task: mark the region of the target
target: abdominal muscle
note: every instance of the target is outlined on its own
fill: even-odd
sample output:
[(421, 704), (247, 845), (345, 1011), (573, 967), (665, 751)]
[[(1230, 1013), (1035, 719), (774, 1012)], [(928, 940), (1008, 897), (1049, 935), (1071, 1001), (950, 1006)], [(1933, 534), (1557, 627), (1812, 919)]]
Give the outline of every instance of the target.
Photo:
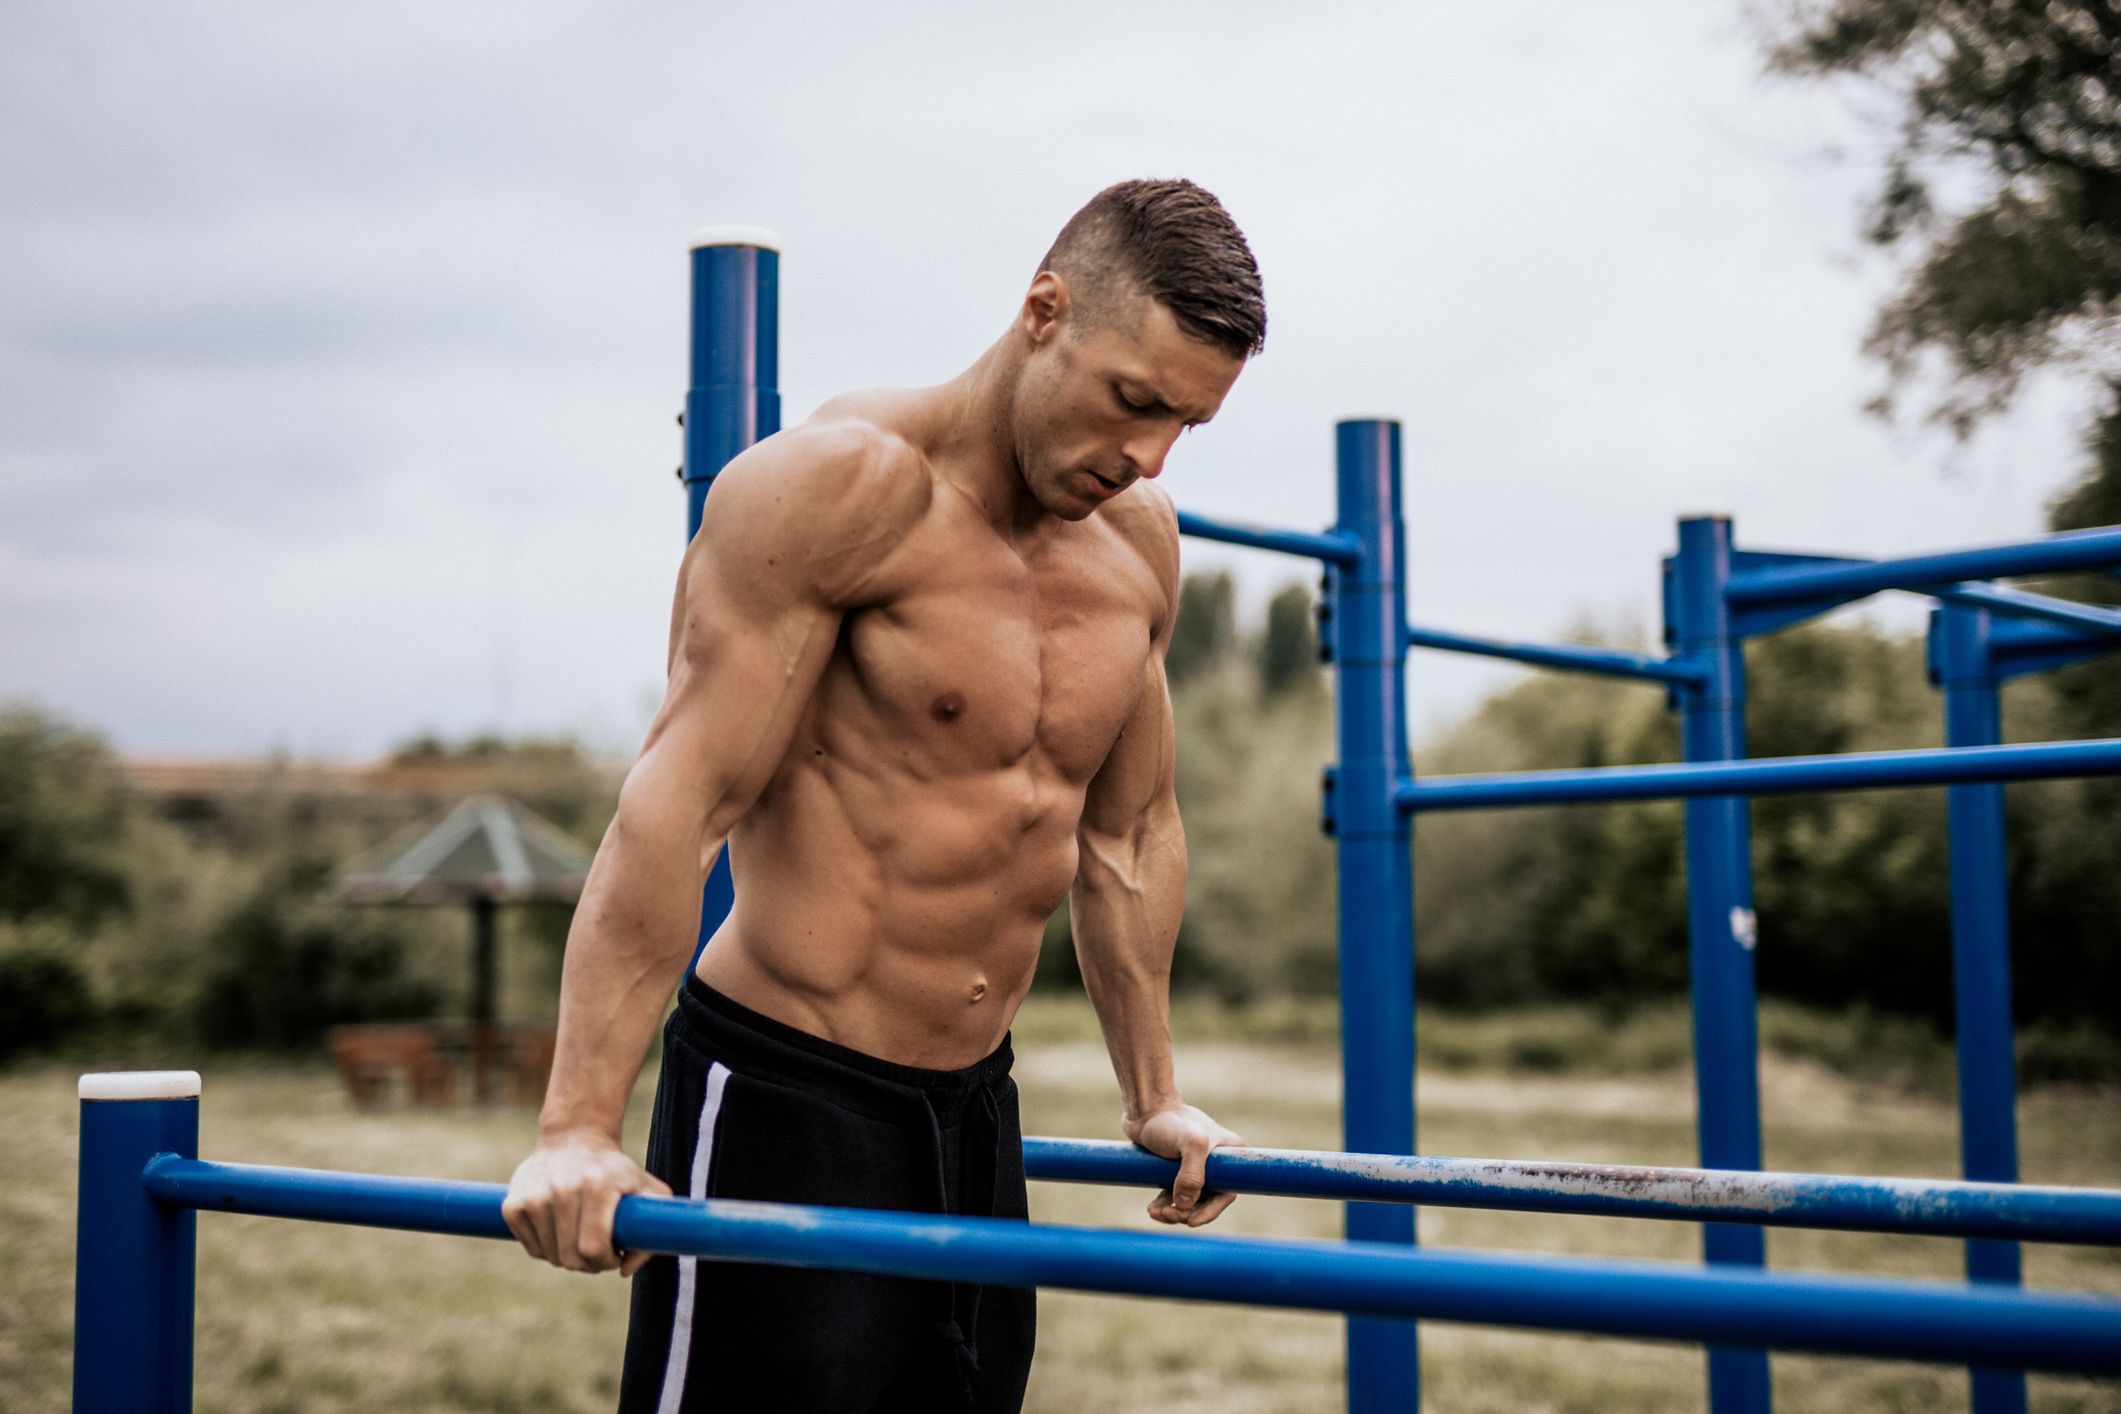
[(957, 776), (851, 773), (822, 762), (785, 770), (737, 827), (729, 846), (737, 903), (698, 961), (699, 979), (741, 1005), (828, 1040), (895, 1063), (945, 1069), (972, 1064), (997, 1048), (1031, 983), (1047, 919), (1073, 880), (1083, 790), (1036, 766), (1035, 753), (1010, 768)]

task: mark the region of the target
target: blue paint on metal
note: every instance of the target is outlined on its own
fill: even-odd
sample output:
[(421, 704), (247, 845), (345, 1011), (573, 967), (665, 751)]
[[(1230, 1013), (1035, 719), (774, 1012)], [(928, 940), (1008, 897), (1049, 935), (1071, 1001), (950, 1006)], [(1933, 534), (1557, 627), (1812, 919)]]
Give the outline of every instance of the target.
[(1545, 645), (1502, 641), (1409, 625), (1404, 636), (1409, 647), (1493, 657), (1560, 670), (1670, 684), (1696, 682), (1701, 674), (1695, 665), (1616, 650), (1579, 645)]
[(1919, 787), (1982, 781), (2003, 781), (2121, 774), (2121, 738), (1971, 748), (1926, 748), (1917, 750), (1568, 770), (1431, 777), (1399, 788), (1401, 806), (1419, 812), (1672, 798), (1721, 797), (1850, 789)]
[[(1756, 604), (1731, 604), (1730, 625), (1732, 635), (1743, 640), (1780, 630), (1828, 612), (1844, 604), (1865, 597), (1865, 591), (1855, 590)], [(1876, 563), (1862, 558), (1801, 553), (1747, 550), (1733, 547), (1730, 554), (1730, 573), (1734, 579), (1757, 573), (1837, 567), (1858, 567)], [(1666, 623), (1671, 623), (1672, 607), (1667, 594)]]
[(778, 386), (778, 252), (755, 245), (711, 244), (692, 250), (690, 381), (685, 405), (684, 474), (688, 492), (687, 536), (695, 535), (712, 482), (723, 466), (748, 447), (779, 430), (781, 413)]
[[(779, 430), (781, 413), (778, 386), (778, 252), (755, 245), (708, 243), (692, 250), (690, 386), (686, 395), (683, 475), (687, 492), (687, 540), (696, 535), (713, 480), (728, 462), (748, 447)], [(733, 883), (726, 847), (717, 858), (704, 888), (693, 963), (733, 907)]]
[[(1986, 1237), (2121, 1246), (2121, 1190), (1914, 1179), (1284, 1150), (1247, 1147), (1215, 1150), (1207, 1161), (1209, 1187), (1248, 1194), (1687, 1221), (1734, 1221), (1784, 1227)], [(1177, 1164), (1122, 1141), (1029, 1137), (1023, 1141), (1026, 1172), (1038, 1180), (1164, 1187), (1176, 1172)]]
[[(1750, 822), (1750, 801), (1741, 795), (1688, 800), (1685, 823), (1690, 972), (1700, 1162), (1711, 1169), (1756, 1170), (1761, 1166)], [(1704, 517), (1681, 521), (1671, 583), (1673, 618), (1666, 629), (1675, 657), (1701, 669), (1703, 679), (1676, 692), (1683, 752), (1689, 763), (1734, 762), (1746, 756), (1743, 640), (1732, 627), (1727, 591), (1732, 571), (1732, 531), (1729, 519)], [(1753, 1414), (1771, 1407), (1769, 1368), (1764, 1349), (1721, 1345), (1708, 1350), (1710, 1406), (1718, 1414)], [(1703, 1228), (1705, 1255), (1712, 1264), (1756, 1268), (1765, 1265), (1764, 1233), (1757, 1227), (1712, 1223)]]
[[(1948, 788), (1949, 865), (1962, 1169), (1966, 1178), (2008, 1184), (2018, 1179), (2011, 969), (2003, 786), (1970, 783)], [(1935, 677), (1945, 696), (1946, 743), (1957, 748), (2001, 743), (2000, 691), (1988, 648), (1991, 612), (1951, 601), (1932, 613), (1930, 652)], [(2022, 1414), (2027, 1404), (2022, 1372), (1975, 1368), (1971, 1376), (1975, 1414)], [(2020, 1252), (2015, 1243), (1976, 1238), (1966, 1244), (1969, 1279), (2017, 1286), (2022, 1280)]]
[(187, 1209), (170, 1209), (154, 1201), (142, 1186), (142, 1171), (158, 1153), (196, 1158), (199, 1102), (196, 1095), (180, 1099), (84, 1099), (80, 1106), (80, 1165), (78, 1177), (73, 1404), (76, 1414), (181, 1414), (191, 1408), (196, 1216)]
[[(1395, 791), (1409, 776), (1404, 689), (1404, 584), (1400, 425), (1386, 420), (1343, 421), (1336, 426), (1337, 535), (1361, 547), (1359, 560), (1331, 562), (1326, 581), (1337, 673), (1338, 766), (1327, 804), (1336, 842), (1344, 1135), (1349, 1150), (1412, 1155), (1415, 1148), (1411, 817), (1397, 806)], [(1419, 1405), (1419, 1367), (1416, 1329), (1404, 1321), (1351, 1317), (1348, 1328), (1348, 1397), (1350, 1414), (1378, 1414)], [(1355, 1240), (1411, 1245), (1415, 1218), (1412, 1208), (1351, 1203), (1346, 1211), (1346, 1235)]]
[(1895, 560), (1743, 568), (1733, 574), (1727, 593), (1733, 608), (1825, 598), (1843, 602), (1889, 589), (1917, 590), (1979, 580), (2121, 565), (2121, 526), (2060, 533), (2025, 542), (1919, 555)]
[(1222, 521), (1181, 510), (1176, 515), (1181, 533), (1192, 537), (1318, 559), (1328, 564), (1353, 565), (1363, 552), (1360, 543), (1352, 536), (1339, 531), (1315, 533), (1255, 527)]
[[(1759, 1341), (1791, 1349), (1959, 1363), (1969, 1358), (2055, 1370), (2121, 1373), (2121, 1302), (2086, 1296), (1921, 1282), (1675, 1268), (1668, 1264), (1413, 1250), (1393, 1246), (1065, 1228), (1012, 1221), (732, 1201), (627, 1197), (619, 1203), (614, 1235), (631, 1250), (1003, 1285), (1056, 1287), (1254, 1305), (1359, 1312), (1371, 1317), (1414, 1317), (1716, 1343)], [(502, 1237), (502, 1186), (269, 1169), (164, 1157), (148, 1164), (143, 1187), (162, 1202), (189, 1208)]]
[(1992, 669), (2000, 681), (2070, 665), (2108, 652), (2121, 651), (2121, 638), (2052, 624), (1993, 618), (1988, 634), (1988, 657)]
[(2014, 618), (2040, 621), (2112, 637), (2121, 635), (2121, 611), (1989, 584), (1962, 584), (1931, 591), (1940, 600), (1991, 609)]

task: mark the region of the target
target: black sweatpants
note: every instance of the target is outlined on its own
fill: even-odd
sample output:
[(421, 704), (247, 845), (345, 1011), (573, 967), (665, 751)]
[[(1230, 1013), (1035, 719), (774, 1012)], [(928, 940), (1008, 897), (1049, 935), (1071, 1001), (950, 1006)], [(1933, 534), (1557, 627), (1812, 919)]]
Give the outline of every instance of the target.
[[(941, 1071), (894, 1064), (821, 1039), (740, 1006), (688, 974), (668, 1025), (645, 1166), (680, 1195), (1022, 1218), (1027, 1214), (1017, 1099), (1007, 1039), (991, 1056), (961, 1070)], [(622, 1414), (989, 1414), (1020, 1409), (1033, 1351), (1036, 1291), (657, 1255), (636, 1274), (619, 1407)]]

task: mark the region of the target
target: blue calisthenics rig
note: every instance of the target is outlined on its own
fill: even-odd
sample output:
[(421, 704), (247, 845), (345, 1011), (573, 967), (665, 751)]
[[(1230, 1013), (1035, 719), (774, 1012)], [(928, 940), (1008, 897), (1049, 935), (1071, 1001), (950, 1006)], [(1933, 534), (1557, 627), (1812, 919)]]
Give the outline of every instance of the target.
[[(1242, 1149), (1210, 1156), (1211, 1187), (1346, 1201), (1348, 1244), (1122, 1232), (929, 1215), (639, 1197), (621, 1200), (615, 1235), (624, 1248), (996, 1284), (1032, 1285), (1348, 1312), (1348, 1405), (1357, 1414), (1419, 1405), (1415, 1317), (1703, 1342), (1718, 1414), (1768, 1408), (1767, 1347), (1969, 1365), (1981, 1414), (2023, 1408), (2025, 1368), (2121, 1375), (2121, 1300), (2020, 1288), (2019, 1241), (2121, 1244), (2121, 1191), (2019, 1185), (2017, 1177), (2001, 783), (2121, 772), (2121, 740), (2001, 745), (1998, 684), (2121, 647), (2121, 613), (1992, 585), (1993, 579), (2121, 565), (2121, 527), (1887, 562), (1738, 550), (1727, 519), (1686, 519), (1664, 574), (1668, 656), (1498, 642), (1411, 626), (1405, 617), (1398, 424), (1366, 419), (1337, 427), (1338, 519), (1323, 533), (1251, 529), (1181, 513), (1184, 533), (1323, 562), (1322, 647), (1338, 673), (1338, 760), (1325, 774), (1325, 821), (1338, 849), (1345, 1154)], [(1416, 812), (1651, 798), (1684, 798), (1701, 1169), (1635, 1168), (1416, 1156), (1414, 1139), (1411, 824)], [(1964, 1182), (1761, 1173), (1748, 797), (1769, 792), (1948, 785)], [(83, 1077), (74, 1405), (80, 1412), (190, 1408), (195, 1212), (202, 1209), (506, 1239), (499, 1186), (204, 1162), (197, 1155), (199, 1076), (189, 1071)], [(1407, 752), (1403, 662), (1414, 646), (1659, 683), (1682, 715), (1683, 764), (1415, 780)], [(1743, 642), (1889, 588), (1934, 597), (1930, 668), (1945, 697), (1945, 749), (1747, 761)], [(717, 229), (694, 238), (692, 374), (684, 421), (690, 529), (721, 466), (779, 425), (776, 243), (757, 230)], [(1699, 1221), (1709, 1267), (1414, 1249), (1414, 1203)], [(1962, 1236), (1969, 1242), (1965, 1285), (1764, 1272), (1767, 1225)], [(1024, 1159), (1032, 1178), (1156, 1186), (1175, 1165), (1117, 1142), (1027, 1138)], [(732, 893), (721, 864), (704, 897), (702, 939), (720, 922)]]

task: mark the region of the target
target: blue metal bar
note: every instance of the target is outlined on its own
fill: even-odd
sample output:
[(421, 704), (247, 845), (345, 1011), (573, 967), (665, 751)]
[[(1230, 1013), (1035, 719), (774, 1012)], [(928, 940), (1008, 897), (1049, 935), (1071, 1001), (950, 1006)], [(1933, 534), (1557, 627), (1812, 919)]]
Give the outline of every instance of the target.
[(1582, 645), (1545, 645), (1507, 642), (1409, 625), (1404, 638), (1410, 647), (1494, 657), (1549, 668), (1630, 679), (1680, 683), (1698, 682), (1702, 675), (1697, 666), (1644, 655)]
[[(1757, 1018), (1749, 799), (1730, 795), (1687, 802), (1685, 821), (1691, 999), (1700, 1163), (1709, 1169), (1758, 1170), (1762, 1162), (1757, 1055)], [(1726, 517), (1681, 520), (1678, 553), (1671, 567), (1668, 636), (1675, 657), (1699, 668), (1703, 676), (1674, 695), (1680, 715), (1683, 753), (1689, 763), (1738, 762), (1746, 755), (1744, 639), (1734, 631), (1728, 589), (1732, 574), (1732, 526)], [(1719, 1345), (1708, 1350), (1709, 1404), (1715, 1414), (1764, 1414), (1772, 1405), (1767, 1351), (1757, 1345)], [(1703, 1228), (1704, 1254), (1711, 1264), (1748, 1268), (1765, 1266), (1765, 1235), (1759, 1227), (1712, 1222)], [(1684, 770), (1733, 769), (1696, 764)]]
[(2051, 670), (2111, 652), (2121, 651), (2121, 636), (2009, 616), (1992, 616), (1986, 637), (1989, 667), (2000, 683), (2019, 676)]
[(1735, 607), (1820, 598), (1847, 600), (1890, 589), (1923, 589), (1979, 580), (2121, 565), (2121, 526), (2060, 533), (2025, 542), (1927, 554), (1900, 559), (1846, 564), (1768, 566), (1735, 573), (1728, 582), (1728, 602)]
[[(1336, 426), (1337, 507), (1335, 539), (1360, 547), (1357, 559), (1332, 562), (1326, 577), (1331, 654), (1339, 676), (1337, 703), (1338, 761), (1325, 811), (1336, 837), (1344, 1143), (1349, 1150), (1412, 1155), (1415, 1148), (1411, 817), (1394, 802), (1395, 785), (1409, 773), (1404, 688), (1404, 586), (1400, 424), (1389, 421), (1345, 421)], [(1381, 1414), (1420, 1405), (1417, 1331), (1407, 1322), (1352, 1316), (1348, 1324), (1348, 1406), (1351, 1414)], [(1408, 1245), (1416, 1239), (1412, 1208), (1349, 1204), (1345, 1230), (1350, 1239)]]
[[(713, 227), (696, 233), (691, 240), (690, 383), (685, 402), (683, 475), (687, 493), (687, 541), (697, 534), (712, 481), (732, 458), (780, 428), (781, 409), (778, 388), (778, 247), (772, 234), (750, 227)], [(733, 883), (726, 847), (716, 859), (704, 888), (694, 961), (733, 907)]]
[(1403, 807), (1419, 812), (1627, 800), (1775, 794), (1822, 790), (1911, 787), (1974, 782), (2121, 774), (2121, 738), (1969, 748), (1937, 748), (1695, 764), (1684, 763), (1590, 769), (1448, 776), (1401, 782), (1396, 795)]
[[(1825, 1276), (1706, 1271), (1653, 1263), (1410, 1250), (1398, 1246), (1064, 1228), (1012, 1221), (723, 1200), (686, 1200), (633, 1196), (619, 1201), (614, 1235), (626, 1249), (996, 1285), (1056, 1287), (1175, 1298), (1712, 1342), (1757, 1341), (1794, 1349), (1959, 1363), (1972, 1359), (2061, 1370), (2121, 1373), (2121, 1302), (2072, 1294)], [(163, 1203), (189, 1208), (505, 1238), (501, 1186), (220, 1164), (165, 1156), (147, 1164), (143, 1187)]]
[(1203, 539), (1318, 559), (1330, 565), (1353, 565), (1358, 561), (1363, 548), (1355, 538), (1338, 529), (1323, 534), (1254, 527), (1216, 520), (1180, 509), (1177, 516), (1180, 533)]
[[(2014, 1037), (2003, 786), (1966, 783), (1948, 788), (1951, 920), (1962, 1165), (1964, 1177), (2009, 1185), (2018, 1178), (2015, 1108)], [(1930, 653), (1934, 676), (1945, 695), (1946, 742), (1953, 747), (1992, 746), (2001, 742), (2000, 691), (1989, 648), (1991, 612), (1962, 602), (1948, 602), (1932, 613)], [(1970, 1373), (1975, 1414), (2022, 1414), (2028, 1404), (2022, 1371), (1975, 1367)], [(1969, 1279), (2015, 1286), (2022, 1281), (2020, 1250), (2013, 1242), (1976, 1239), (1966, 1244)]]
[(77, 1220), (73, 1407), (77, 1414), (183, 1414), (191, 1408), (194, 1315), (195, 1215), (155, 1203), (142, 1186), (142, 1172), (158, 1153), (194, 1159), (197, 1153), (199, 1076), (187, 1071), (83, 1076), (80, 1081), (80, 1137)]
[[(1716, 1220), (1800, 1228), (1971, 1236), (2121, 1246), (2121, 1190), (1891, 1178), (1285, 1150), (1246, 1147), (1212, 1150), (1206, 1174), (1210, 1188), (1249, 1194), (1686, 1221)], [(1122, 1141), (1029, 1137), (1023, 1141), (1026, 1173), (1038, 1180), (1164, 1187), (1175, 1176), (1177, 1164)]]
[(1988, 584), (1962, 584), (1931, 590), (1934, 597), (1947, 602), (1991, 609), (2018, 618), (2052, 623), (2105, 635), (2121, 637), (2121, 611)]

